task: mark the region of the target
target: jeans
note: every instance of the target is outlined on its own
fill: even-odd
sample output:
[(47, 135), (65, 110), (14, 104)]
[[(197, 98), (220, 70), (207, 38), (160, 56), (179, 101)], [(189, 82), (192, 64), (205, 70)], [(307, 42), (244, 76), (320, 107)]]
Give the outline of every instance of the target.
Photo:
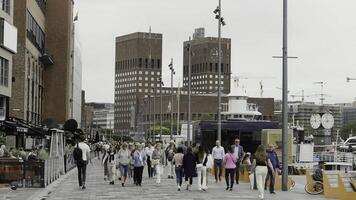
[(234, 182), (235, 176), (234, 178), (235, 170), (236, 169), (231, 168), (233, 169), (225, 169), (225, 179), (227, 187), (233, 188)]
[(86, 176), (87, 161), (78, 161), (77, 165), (78, 173), (78, 178), (79, 186), (85, 186)]
[(256, 176), (257, 190), (258, 188), (259, 197), (260, 199), (264, 199), (264, 186), (266, 178), (268, 171), (267, 166), (256, 166), (255, 172)]
[(128, 165), (124, 165), (120, 164), (120, 172), (121, 176), (126, 178), (128, 173), (128, 168), (129, 166)]
[(240, 170), (240, 165), (241, 167), (240, 162), (237, 162), (236, 165), (235, 172), (236, 184), (239, 184), (239, 180)]
[(135, 167), (134, 170), (134, 180), (136, 185), (141, 185), (142, 181), (143, 169), (145, 167), (141, 166), (143, 167)]
[(175, 169), (176, 179), (177, 185), (180, 186), (182, 185), (183, 175), (183, 169), (180, 165), (180, 167), (176, 167)]
[(273, 175), (271, 170), (268, 170), (268, 173), (266, 178), (265, 189), (267, 185), (267, 181), (268, 179), (270, 180), (269, 189), (270, 193), (274, 192), (275, 179), (274, 175)]
[(218, 181), (218, 175), (217, 177), (218, 170), (219, 168), (219, 181), (221, 178), (222, 174), (222, 170), (223, 160), (221, 159), (214, 159), (214, 170), (215, 180)]
[(174, 168), (173, 161), (169, 161), (167, 160), (168, 175), (169, 176), (173, 176), (174, 174), (173, 170)]

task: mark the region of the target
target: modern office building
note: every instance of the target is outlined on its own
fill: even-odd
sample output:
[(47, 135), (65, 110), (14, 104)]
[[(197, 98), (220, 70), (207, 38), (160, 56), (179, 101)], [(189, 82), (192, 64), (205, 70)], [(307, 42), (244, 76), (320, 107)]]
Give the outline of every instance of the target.
[(342, 109), (343, 121), (343, 125), (345, 125), (352, 121), (356, 121), (356, 106), (352, 107), (343, 107)]
[(72, 18), (73, 0), (52, 1), (40, 0), (14, 0), (14, 24), (18, 29), (18, 54), (14, 57), (13, 76), (13, 86), (12, 97), (10, 103), (10, 115), (24, 120), (33, 125), (39, 125), (45, 119), (50, 118), (61, 124), (71, 117), (71, 113), (72, 89), (72, 78), (73, 50)]
[(153, 94), (158, 92), (159, 84), (159, 78), (161, 78), (162, 46), (162, 34), (156, 33), (151, 33), (138, 32), (122, 36), (116, 38), (115, 75), (115, 122), (114, 133), (123, 136), (128, 135), (130, 131), (139, 132), (137, 124), (142, 121), (143, 109), (141, 106), (149, 94)]
[[(191, 59), (192, 63), (191, 74), (191, 88), (194, 92), (203, 94), (210, 93), (217, 93), (218, 89), (218, 68), (218, 38), (214, 37), (205, 37), (204, 28), (197, 28), (194, 34), (193, 40), (191, 40), (192, 55)], [(221, 83), (222, 91), (225, 95), (230, 93), (231, 76), (231, 39), (225, 38), (221, 38), (222, 46), (222, 52), (221, 56), (222, 60), (221, 65)], [(183, 47), (183, 86), (188, 88), (188, 77), (189, 55), (187, 48), (189, 41), (185, 41)]]
[(13, 57), (17, 52), (17, 28), (13, 25), (14, 9), (13, 4), (13, 0), (3, 0), (0, 6), (0, 120), (4, 120), (8, 117), (9, 111), (9, 101), (11, 97), (12, 89), (12, 79)]
[(109, 129), (113, 130), (114, 128), (114, 104), (110, 104), (110, 105), (100, 109), (94, 109), (93, 112), (93, 119), (92, 124), (93, 122), (93, 128), (99, 129), (97, 128), (105, 129)]

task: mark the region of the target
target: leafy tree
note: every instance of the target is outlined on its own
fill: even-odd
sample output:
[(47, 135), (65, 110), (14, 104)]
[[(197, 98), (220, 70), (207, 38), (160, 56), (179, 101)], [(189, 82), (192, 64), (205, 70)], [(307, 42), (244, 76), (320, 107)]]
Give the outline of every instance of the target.
[(353, 136), (356, 135), (356, 120), (352, 120), (354, 121), (351, 121), (344, 125), (341, 131), (341, 136), (345, 141), (348, 138), (351, 133), (352, 133)]

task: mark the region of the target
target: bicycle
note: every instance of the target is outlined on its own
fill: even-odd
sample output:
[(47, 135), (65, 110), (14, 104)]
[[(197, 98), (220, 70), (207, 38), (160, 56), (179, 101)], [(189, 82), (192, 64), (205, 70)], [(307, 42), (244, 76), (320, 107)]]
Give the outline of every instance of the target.
[(305, 190), (308, 194), (313, 195), (318, 195), (322, 193), (323, 193), (324, 189), (323, 186), (323, 182), (319, 181), (313, 181), (313, 183), (309, 184), (307, 183), (305, 186)]

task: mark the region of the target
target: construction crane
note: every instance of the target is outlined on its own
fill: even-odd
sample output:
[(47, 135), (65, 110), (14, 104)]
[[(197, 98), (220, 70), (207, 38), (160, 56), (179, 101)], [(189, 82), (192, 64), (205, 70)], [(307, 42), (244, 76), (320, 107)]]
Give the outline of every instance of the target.
[(240, 83), (240, 80), (243, 79), (247, 80), (248, 79), (260, 79), (259, 83), (260, 97), (263, 97), (264, 90), (264, 86), (262, 80), (263, 79), (275, 79), (275, 77), (261, 76), (231, 76), (231, 77), (234, 81), (236, 85), (236, 87), (239, 87)]
[(322, 81), (318, 82), (314, 82), (314, 84), (320, 85), (321, 89), (321, 91), (319, 95), (320, 97), (320, 101), (321, 105), (324, 105), (325, 97), (326, 96), (327, 96), (324, 92), (324, 87), (326, 83), (325, 81)]
[(302, 90), (302, 94), (300, 95), (293, 94), (289, 95), (294, 99), (295, 98), (301, 98), (301, 101), (304, 102), (305, 101), (305, 97), (312, 97), (309, 95), (305, 95), (304, 90)]

